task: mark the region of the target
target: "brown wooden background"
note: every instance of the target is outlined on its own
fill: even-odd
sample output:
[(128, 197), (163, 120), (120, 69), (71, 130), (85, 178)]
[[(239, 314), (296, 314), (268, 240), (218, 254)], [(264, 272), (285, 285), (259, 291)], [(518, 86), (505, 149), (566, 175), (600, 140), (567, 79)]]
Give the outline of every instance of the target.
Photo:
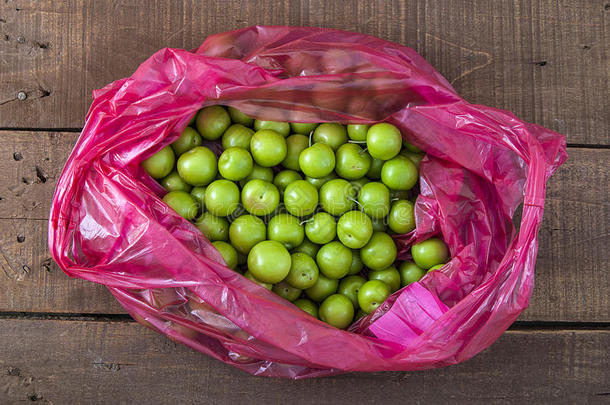
[[(608, 403), (610, 397), (609, 356), (610, 337), (609, 196), (610, 119), (608, 105), (610, 66), (610, 1), (591, 0), (485, 0), (351, 1), (343, 0), (171, 1), (102, 0), (31, 1), (1, 0), (0, 5), (0, 291), (0, 403), (44, 402), (49, 403), (375, 403), (391, 402), (470, 403)], [(357, 374), (297, 382), (253, 377), (176, 344), (132, 322), (103, 287), (65, 276), (49, 257), (46, 234), (48, 213), (55, 182), (82, 126), (93, 90), (129, 74), (152, 53), (162, 47), (195, 48), (207, 35), (255, 24), (324, 26), (359, 31), (413, 47), (432, 63), (468, 101), (511, 110), (522, 118), (563, 133), (568, 138), (569, 160), (549, 182), (536, 273), (536, 286), (529, 310), (489, 349), (462, 365), (424, 372)]]

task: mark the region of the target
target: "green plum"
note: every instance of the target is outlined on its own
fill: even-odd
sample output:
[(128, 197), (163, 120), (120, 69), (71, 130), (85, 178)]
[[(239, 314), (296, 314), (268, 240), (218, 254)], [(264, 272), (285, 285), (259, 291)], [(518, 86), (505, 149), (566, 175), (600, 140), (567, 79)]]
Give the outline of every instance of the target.
[(414, 163), (409, 159), (403, 156), (399, 156), (385, 162), (382, 168), (381, 179), (384, 184), (391, 189), (396, 190), (409, 190), (418, 182), (418, 170)]
[(302, 310), (315, 318), (319, 317), (318, 316), (318, 306), (312, 301), (308, 299), (299, 299), (295, 301), (292, 303)]
[(399, 234), (404, 234), (410, 232), (416, 228), (414, 209), (414, 205), (411, 201), (405, 200), (398, 200), (393, 203), (388, 218), (388, 224), (391, 230)]
[(227, 243), (223, 241), (215, 241), (211, 243), (216, 248), (223, 258), (226, 266), (234, 270), (238, 263), (238, 257), (237, 252), (234, 247)]
[(297, 171), (291, 170), (283, 170), (276, 174), (273, 180), (273, 184), (277, 187), (281, 195), (282, 195), (286, 187), (290, 184), (298, 180), (302, 180), (301, 175)]
[(426, 274), (426, 270), (425, 270), (418, 266), (412, 261), (403, 261), (399, 266), (399, 270), (401, 278), (401, 284), (403, 287), (412, 283), (418, 281)]
[(302, 290), (294, 287), (284, 281), (280, 281), (282, 282), (277, 283), (272, 287), (272, 291), (281, 297), (291, 302), (296, 300), (302, 294)]
[(329, 278), (339, 279), (348, 274), (352, 260), (352, 251), (338, 241), (333, 241), (321, 247), (316, 256), (316, 261), (320, 272)]
[(186, 219), (190, 220), (194, 219), (197, 214), (199, 209), (199, 205), (193, 196), (188, 193), (184, 191), (170, 191), (163, 197), (163, 201), (181, 216)]
[(186, 127), (179, 138), (171, 144), (171, 147), (177, 156), (179, 156), (185, 152), (197, 146), (201, 146), (202, 142), (202, 138), (200, 134), (194, 129), (190, 127)]
[(273, 285), (272, 283), (268, 283), (258, 280), (250, 271), (246, 271), (244, 274), (244, 278), (245, 277), (265, 288), (268, 290), (272, 290)]
[(324, 177), (320, 178), (314, 178), (307, 176), (306, 175), (305, 180), (311, 184), (317, 189), (319, 190), (323, 184), (324, 185), (327, 182), (334, 179), (337, 179), (337, 175), (333, 172), (330, 173), (330, 174)]
[(178, 158), (177, 165), (177, 170), (180, 176), (186, 182), (194, 186), (204, 186), (210, 183), (217, 176), (217, 160), (215, 155), (209, 148), (202, 146), (198, 146), (184, 153)]
[(348, 124), (347, 127), (347, 132), (350, 139), (356, 141), (366, 141), (367, 133), (370, 125), (362, 124)]
[(424, 269), (428, 269), (436, 265), (447, 262), (449, 255), (449, 251), (447, 246), (440, 238), (431, 238), (411, 246), (411, 253), (415, 264)]
[(236, 209), (239, 204), (240, 198), (240, 194), (239, 189), (235, 183), (229, 180), (220, 179), (222, 180), (216, 180), (207, 186), (204, 200), (207, 210), (214, 215), (219, 216), (227, 216), (232, 214)]
[(368, 314), (376, 310), (390, 295), (390, 287), (385, 283), (379, 280), (369, 280), (360, 287), (358, 294), (358, 300), (359, 306), (364, 312)]
[(293, 253), (301, 252), (313, 258), (315, 258), (320, 247), (320, 246), (312, 242), (306, 238), (305, 238), (302, 244), (293, 249)]
[(299, 161), (299, 157), (302, 151), (308, 148), (309, 144), (308, 138), (306, 136), (298, 134), (294, 134), (286, 138), (287, 151), (286, 156), (282, 162), (281, 161), (282, 166), (288, 169), (295, 170), (295, 171), (300, 170)]
[(277, 241), (283, 244), (287, 249), (291, 249), (301, 244), (304, 239), (304, 231), (303, 227), (300, 223), (299, 219), (289, 214), (278, 214), (269, 220), (267, 228), (267, 239)]
[(249, 271), (253, 274), (255, 278), (261, 281), (269, 283), (277, 283), (283, 280), (289, 273), (291, 265), (291, 259), (290, 254), (282, 244), (276, 241), (270, 240), (266, 240), (258, 243), (253, 247), (248, 254), (247, 263)]
[(339, 329), (344, 329), (350, 325), (354, 316), (354, 307), (351, 301), (343, 295), (339, 294), (333, 294), (325, 299), (321, 304), (319, 308), (319, 318), (324, 322)]
[(178, 191), (191, 192), (192, 186), (184, 181), (180, 176), (177, 171), (173, 171), (166, 176), (162, 180), (161, 178), (160, 184), (168, 191)]
[(218, 169), (222, 177), (228, 180), (237, 181), (244, 179), (250, 174), (253, 168), (253, 161), (251, 155), (246, 149), (239, 147), (231, 147), (223, 151), (218, 160)]
[(327, 277), (320, 273), (316, 282), (313, 286), (305, 290), (307, 296), (314, 301), (319, 302), (323, 301), (327, 297), (333, 294), (337, 291), (339, 280), (327, 278)]
[(417, 168), (419, 168), (421, 162), (425, 156), (425, 153), (415, 153), (405, 149), (401, 151), (400, 155), (401, 155), (408, 158), (414, 163)]
[(359, 308), (358, 299), (358, 293), (361, 286), (365, 284), (367, 280), (360, 276), (356, 275), (349, 275), (340, 281), (338, 289), (338, 293), (339, 293), (349, 298), (355, 308)]
[(265, 130), (272, 130), (276, 132), (284, 137), (288, 136), (290, 132), (290, 124), (286, 122), (283, 122), (259, 120), (258, 119), (254, 121), (254, 128), (256, 131)]
[(296, 288), (305, 289), (312, 287), (317, 281), (319, 274), (319, 269), (314, 259), (305, 253), (298, 252), (291, 254), (291, 268), (285, 280), (287, 283)]
[(390, 212), (390, 193), (387, 187), (383, 184), (379, 182), (369, 182), (363, 186), (359, 192), (358, 201), (363, 211), (372, 218), (379, 219), (383, 218)]
[(250, 142), (254, 132), (252, 129), (245, 126), (241, 124), (233, 124), (226, 130), (222, 136), (222, 146), (224, 150), (228, 149), (232, 147), (240, 147), (249, 150), (250, 148)]
[(336, 173), (341, 177), (350, 180), (355, 180), (364, 177), (369, 171), (371, 164), (371, 157), (367, 152), (363, 151), (361, 147), (352, 143), (348, 143), (340, 146), (336, 152)]
[(312, 216), (306, 223), (305, 228), (305, 232), (309, 240), (318, 244), (325, 244), (330, 242), (336, 237), (336, 222), (333, 216), (325, 212), (319, 212)]
[(303, 150), (299, 156), (299, 165), (300, 169), (306, 176), (314, 178), (322, 178), (331, 174), (331, 173), (335, 167), (336, 158), (333, 149), (328, 145), (321, 143), (315, 143), (315, 144)]
[(274, 177), (273, 170), (272, 168), (259, 166), (254, 162), (252, 170), (248, 176), (240, 181), (240, 185), (243, 187), (247, 182), (251, 180), (256, 179), (262, 180), (268, 182), (272, 182)]
[(293, 123), (295, 122), (291, 123), (290, 124), (293, 132), (304, 135), (309, 135), (311, 131), (315, 130), (318, 124), (316, 123)]
[(254, 123), (254, 119), (249, 117), (245, 114), (236, 108), (232, 107), (228, 107), (228, 110), (231, 118), (233, 122), (240, 124), (247, 127), (251, 127)]
[(280, 199), (279, 191), (276, 186), (266, 181), (256, 179), (251, 180), (243, 186), (241, 197), (243, 206), (249, 213), (260, 216), (267, 215), (273, 212), (278, 206)]
[(373, 270), (380, 270), (389, 267), (395, 261), (397, 254), (397, 248), (392, 238), (387, 233), (379, 232), (374, 232), (369, 241), (360, 251), (361, 258), (365, 266)]
[(333, 151), (336, 151), (339, 147), (347, 142), (348, 138), (347, 130), (343, 125), (335, 123), (323, 123), (318, 125), (314, 131), (312, 139), (314, 143), (321, 143), (326, 144), (331, 147)]
[(229, 225), (227, 219), (222, 217), (218, 217), (208, 212), (205, 212), (199, 217), (195, 223), (195, 226), (205, 235), (208, 240), (213, 241), (225, 241), (228, 239)]
[(279, 164), (285, 159), (287, 152), (287, 147), (285, 138), (282, 135), (275, 131), (267, 129), (263, 129), (254, 133), (251, 139), (250, 146), (250, 151), (256, 163), (261, 166), (266, 167), (271, 167)]
[(204, 139), (213, 140), (220, 138), (225, 131), (231, 124), (231, 119), (228, 112), (224, 107), (217, 105), (212, 105), (202, 109), (197, 116), (196, 121), (196, 126), (198, 131)]
[(381, 177), (381, 172), (384, 162), (383, 160), (375, 158), (371, 158), (371, 164), (369, 170), (366, 175), (369, 179), (375, 180), (379, 180)]
[(342, 244), (352, 249), (359, 249), (367, 244), (373, 233), (372, 222), (368, 215), (360, 211), (354, 211), (348, 211), (340, 217), (337, 223), (337, 235)]
[(266, 239), (266, 227), (262, 219), (252, 215), (242, 215), (234, 220), (228, 228), (228, 236), (231, 244), (235, 247), (237, 251), (243, 254), (248, 254), (254, 245)]
[(327, 182), (319, 189), (319, 201), (320, 205), (324, 210), (332, 215), (338, 216), (352, 209), (354, 202), (355, 192), (351, 184), (347, 180), (341, 179), (335, 179)]
[(199, 205), (200, 209), (199, 212), (204, 212), (205, 210), (205, 202), (204, 204), (205, 193), (206, 187), (193, 187), (190, 192), (190, 193), (195, 199)]
[(167, 146), (156, 153), (152, 156), (142, 162), (143, 167), (152, 178), (159, 179), (168, 176), (172, 171), (174, 167), (175, 160), (175, 156), (173, 151), (171, 147)]
[(372, 157), (383, 160), (389, 160), (396, 156), (400, 152), (402, 144), (402, 137), (400, 131), (394, 125), (387, 123), (377, 123), (370, 127), (367, 132), (367, 149)]
[(384, 282), (390, 287), (390, 291), (393, 292), (397, 291), (401, 285), (401, 277), (399, 272), (394, 265), (384, 269), (378, 270), (371, 270), (369, 273), (369, 280), (379, 280)]
[(284, 191), (284, 203), (287, 211), (296, 216), (300, 217), (308, 215), (314, 212), (318, 204), (318, 192), (315, 187), (305, 180), (298, 180), (289, 184)]
[(427, 272), (429, 273), (430, 272), (441, 269), (445, 264), (446, 263), (442, 263), (437, 265), (430, 267), (432, 268), (429, 268)]
[(349, 271), (348, 270), (348, 275), (352, 275), (357, 274), (363, 270), (364, 266), (360, 256), (359, 250), (352, 250), (352, 260)]

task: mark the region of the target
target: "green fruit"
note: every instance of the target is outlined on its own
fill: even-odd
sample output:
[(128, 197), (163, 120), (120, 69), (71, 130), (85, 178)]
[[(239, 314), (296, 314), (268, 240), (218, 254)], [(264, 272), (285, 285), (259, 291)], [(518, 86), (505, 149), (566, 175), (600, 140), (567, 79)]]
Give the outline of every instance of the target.
[(178, 159), (177, 166), (177, 170), (181, 178), (186, 182), (194, 186), (204, 186), (210, 183), (217, 175), (217, 161), (216, 157), (212, 151), (206, 147), (198, 146), (182, 154)]
[(308, 299), (299, 299), (295, 301), (292, 303), (305, 312), (316, 318), (318, 317), (318, 307), (315, 303)]
[(314, 178), (306, 176), (305, 180), (311, 184), (317, 189), (319, 190), (323, 184), (324, 185), (327, 182), (334, 179), (337, 179), (336, 173), (332, 172), (330, 174), (324, 177), (320, 178)]
[(237, 181), (244, 179), (250, 174), (253, 168), (253, 161), (251, 155), (246, 149), (239, 147), (231, 147), (222, 152), (218, 162), (218, 169), (222, 177), (228, 180)]
[(327, 182), (319, 189), (319, 202), (321, 207), (327, 212), (333, 215), (338, 216), (352, 209), (354, 202), (355, 193), (351, 184), (347, 181), (343, 179), (335, 179)]
[(289, 214), (278, 214), (269, 220), (267, 228), (267, 235), (268, 239), (277, 241), (283, 244), (287, 249), (291, 249), (301, 244), (304, 239), (304, 231), (303, 227), (300, 223), (299, 219)]
[(282, 195), (287, 186), (292, 183), (298, 180), (302, 180), (301, 175), (297, 172), (293, 170), (282, 170), (276, 175), (272, 183), (277, 187)]
[(359, 308), (358, 299), (358, 293), (361, 287), (361, 286), (365, 284), (367, 280), (360, 276), (356, 275), (350, 275), (341, 280), (339, 284), (338, 291), (341, 294), (347, 297), (352, 303), (355, 308)]
[(293, 132), (304, 135), (309, 135), (311, 131), (315, 130), (318, 124), (316, 123), (290, 123)]
[(190, 193), (195, 199), (199, 205), (200, 208), (199, 212), (204, 212), (205, 210), (205, 202), (204, 204), (205, 192), (206, 188), (204, 187), (194, 187), (190, 192)]
[(254, 179), (245, 184), (242, 189), (241, 198), (243, 206), (249, 213), (260, 216), (267, 215), (273, 212), (278, 206), (280, 199), (279, 191), (273, 184), (259, 179)]
[(290, 136), (286, 138), (287, 152), (286, 156), (281, 163), (285, 168), (297, 171), (300, 170), (299, 161), (299, 157), (302, 151), (308, 148), (309, 144), (308, 138), (303, 135), (296, 134)]
[(198, 131), (204, 139), (213, 140), (220, 138), (225, 131), (231, 124), (231, 119), (228, 112), (221, 106), (217, 105), (212, 105), (202, 109), (197, 116), (196, 121), (196, 126)]
[(330, 242), (336, 237), (336, 222), (334, 217), (327, 213), (323, 212), (319, 212), (311, 217), (305, 225), (305, 232), (309, 240), (310, 240), (314, 243), (321, 244), (325, 244)]
[(373, 270), (378, 270), (386, 268), (392, 265), (396, 258), (397, 252), (396, 246), (392, 238), (388, 234), (381, 232), (374, 232), (369, 241), (360, 251), (361, 258), (365, 266)]
[(291, 254), (291, 268), (285, 280), (287, 283), (296, 288), (305, 289), (312, 287), (317, 281), (319, 274), (319, 270), (316, 263), (313, 258), (304, 253), (297, 252)]
[(331, 147), (322, 143), (317, 143), (302, 151), (299, 156), (299, 165), (300, 169), (306, 176), (314, 178), (322, 178), (329, 175), (335, 167), (335, 155)]
[(210, 241), (226, 241), (228, 237), (229, 224), (226, 218), (218, 217), (208, 212), (205, 212), (199, 217), (195, 223), (195, 225), (206, 237)]
[(160, 184), (168, 191), (178, 191), (191, 192), (192, 186), (184, 181), (176, 171), (172, 171), (171, 173), (162, 179), (161, 178)]
[(174, 166), (175, 160), (174, 152), (171, 147), (167, 146), (156, 153), (152, 156), (142, 162), (143, 167), (152, 178), (159, 179), (165, 177), (170, 174)]
[(384, 162), (383, 160), (374, 158), (371, 158), (371, 164), (369, 170), (366, 175), (369, 179), (375, 180), (379, 180), (381, 177), (381, 172)]
[(410, 232), (416, 228), (414, 209), (414, 205), (411, 201), (405, 200), (398, 200), (393, 203), (388, 218), (388, 224), (391, 230), (399, 234), (404, 234)]
[(254, 132), (252, 129), (248, 128), (241, 124), (233, 124), (226, 130), (222, 136), (222, 146), (224, 150), (228, 149), (232, 147), (240, 147), (244, 149), (249, 150), (250, 146), (250, 142)]
[(433, 271), (441, 269), (445, 264), (446, 263), (443, 263), (433, 266), (427, 271), (428, 273)]
[(385, 283), (379, 280), (369, 280), (360, 287), (358, 294), (358, 302), (361, 309), (367, 314), (376, 310), (390, 295), (390, 287)]
[(245, 114), (239, 110), (233, 107), (228, 107), (228, 110), (231, 118), (233, 122), (240, 124), (247, 127), (251, 127), (254, 123), (254, 119), (249, 117)]
[(212, 243), (222, 256), (225, 263), (229, 268), (234, 269), (237, 265), (238, 261), (238, 257), (237, 252), (234, 247), (227, 243), (222, 241), (216, 241)]
[(346, 143), (348, 139), (347, 131), (344, 125), (333, 123), (322, 123), (315, 128), (313, 135), (313, 142), (326, 144), (331, 147), (334, 152), (342, 145)]
[(351, 124), (347, 125), (347, 129), (348, 135), (351, 140), (358, 141), (366, 141), (367, 134), (368, 128), (369, 130), (370, 125), (360, 124)]
[(379, 280), (384, 282), (390, 287), (390, 291), (393, 292), (397, 291), (401, 285), (401, 277), (399, 271), (393, 266), (380, 270), (371, 270), (369, 273), (369, 280)]
[(242, 215), (234, 220), (228, 228), (228, 234), (231, 244), (235, 247), (237, 251), (243, 254), (248, 254), (254, 245), (265, 240), (266, 236), (266, 227), (263, 221), (258, 217), (251, 215)]
[(418, 182), (418, 170), (414, 163), (409, 159), (403, 156), (399, 156), (385, 162), (382, 168), (381, 177), (382, 182), (388, 187), (394, 190), (409, 190)]
[(285, 122), (267, 121), (257, 119), (254, 122), (254, 128), (256, 131), (265, 130), (272, 130), (276, 132), (284, 137), (288, 136), (290, 132), (290, 124)]
[(306, 238), (305, 238), (302, 244), (297, 247), (293, 249), (293, 253), (297, 253), (299, 252), (304, 253), (309, 256), (313, 258), (315, 258), (320, 247), (316, 244), (312, 243), (311, 241)]
[(268, 290), (272, 290), (273, 285), (274, 284), (270, 283), (263, 282), (257, 279), (250, 271), (246, 271), (244, 274), (245, 277), (260, 285)]
[(358, 274), (364, 267), (364, 265), (361, 259), (360, 255), (359, 250), (352, 250), (352, 260), (348, 274), (351, 275)]
[(314, 301), (319, 302), (323, 301), (327, 297), (335, 293), (337, 290), (339, 282), (337, 279), (332, 279), (328, 278), (322, 274), (320, 274), (315, 284), (311, 287), (305, 290), (307, 296)]
[(281, 281), (273, 286), (272, 291), (281, 297), (291, 302), (296, 300), (302, 294), (302, 290), (294, 287), (290, 285), (284, 281)]
[(240, 194), (239, 189), (236, 184), (229, 180), (223, 180), (225, 179), (213, 181), (206, 189), (205, 196), (205, 205), (208, 211), (214, 215), (219, 216), (227, 216), (232, 214), (236, 209), (240, 200)]
[(369, 154), (362, 150), (361, 146), (351, 143), (340, 145), (336, 152), (336, 166), (335, 170), (340, 177), (350, 180), (355, 180), (364, 177), (370, 169), (371, 163), (371, 158)]
[(366, 245), (373, 234), (372, 223), (370, 218), (365, 213), (358, 211), (349, 211), (342, 215), (337, 223), (337, 235), (342, 244), (352, 249), (359, 249)]
[(181, 216), (188, 220), (192, 220), (197, 214), (199, 209), (199, 205), (195, 199), (195, 198), (186, 192), (182, 191), (172, 191), (163, 196), (163, 201)]
[(354, 308), (350, 300), (342, 294), (334, 294), (325, 299), (320, 306), (319, 313), (320, 320), (339, 329), (344, 329), (351, 324), (354, 316)]
[(352, 251), (336, 240), (321, 247), (316, 256), (316, 260), (319, 269), (326, 277), (334, 279), (339, 279), (348, 274), (352, 261)]
[(393, 125), (386, 123), (379, 123), (371, 126), (367, 133), (367, 147), (370, 155), (375, 158), (383, 160), (388, 160), (393, 158), (400, 152), (402, 144), (402, 137), (400, 131)]
[(403, 287), (412, 283), (418, 281), (426, 274), (426, 270), (425, 270), (418, 266), (412, 261), (404, 261), (399, 265), (399, 270), (401, 277), (401, 284)]
[(358, 200), (363, 211), (372, 218), (379, 219), (383, 218), (390, 212), (390, 193), (388, 189), (384, 184), (377, 182), (369, 182), (363, 186), (359, 192)]
[(251, 180), (256, 179), (262, 180), (268, 182), (272, 182), (274, 177), (272, 168), (264, 167), (258, 165), (254, 162), (252, 170), (248, 176), (240, 181), (240, 185), (243, 187), (247, 182)]
[(202, 142), (202, 138), (200, 134), (194, 129), (190, 127), (186, 127), (179, 138), (171, 144), (171, 147), (175, 153), (175, 154), (179, 156), (185, 152), (197, 146), (201, 146)]
[(258, 280), (269, 283), (277, 283), (281, 281), (288, 275), (291, 265), (291, 258), (289, 253), (281, 243), (271, 240), (267, 240), (258, 243), (252, 248), (248, 254), (247, 264), (249, 270), (254, 276)]
[(449, 251), (447, 246), (443, 241), (438, 238), (431, 238), (415, 244), (411, 247), (411, 253), (415, 264), (424, 269), (428, 269), (436, 265), (444, 263), (449, 259)]
[(264, 167), (271, 167), (279, 164), (285, 159), (287, 152), (287, 147), (285, 138), (282, 135), (275, 131), (267, 129), (256, 131), (251, 139), (250, 146), (250, 151), (256, 163)]
[(284, 191), (284, 203), (287, 211), (292, 214), (299, 217), (308, 215), (314, 212), (318, 204), (318, 191), (311, 184), (304, 180), (298, 180), (289, 184)]

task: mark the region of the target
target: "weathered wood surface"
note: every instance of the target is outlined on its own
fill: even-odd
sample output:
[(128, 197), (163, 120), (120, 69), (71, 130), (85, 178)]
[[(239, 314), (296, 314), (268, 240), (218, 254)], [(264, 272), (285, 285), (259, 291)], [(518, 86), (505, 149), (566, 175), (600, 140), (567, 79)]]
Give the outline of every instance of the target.
[[(162, 47), (195, 48), (207, 35), (257, 24), (322, 26), (358, 31), (413, 47), (444, 75), (467, 100), (513, 111), (523, 119), (541, 124), (565, 134), (571, 143), (608, 145), (610, 141), (610, 116), (606, 110), (609, 81), (608, 1), (562, 0), (488, 0), (466, 1), (460, 0), (378, 1), (268, 0), (184, 1), (160, 0), (141, 2), (135, 0), (105, 1), (72, 0), (57, 2), (41, 2), (34, 0), (6, 0), (0, 3), (0, 128), (80, 128), (89, 105), (92, 90), (131, 74), (139, 64)], [(18, 98), (19, 91), (28, 97), (22, 101)]]
[(131, 403), (178, 404), (282, 403), (302, 404), (321, 403), (345, 404), (412, 403), (453, 404), (457, 403), (490, 404), (525, 403), (546, 404), (604, 403), (610, 390), (607, 371), (609, 361), (610, 331), (559, 330), (555, 331), (508, 331), (488, 350), (463, 364), (430, 371), (347, 374), (333, 377), (296, 381), (250, 377), (240, 371), (173, 342), (135, 323), (0, 319), (0, 397), (5, 396), (3, 403), (16, 404), (35, 400), (45, 403)]
[[(78, 133), (0, 131), (0, 144), (5, 145), (0, 161), (0, 172), (6, 174), (0, 181), (0, 225), (4, 231), (0, 235), (1, 263), (4, 281), (0, 285), (0, 311), (103, 313), (124, 312), (103, 287), (66, 277), (51, 260), (47, 247), (47, 219), (54, 186)], [(521, 320), (567, 321), (610, 321), (610, 304), (607, 292), (610, 288), (610, 277), (604, 252), (610, 241), (608, 229), (610, 193), (607, 186), (610, 180), (607, 163), (610, 157), (610, 150), (569, 148), (570, 158), (549, 182), (544, 220), (540, 235), (540, 246), (536, 272), (536, 286), (530, 307), (522, 316)]]

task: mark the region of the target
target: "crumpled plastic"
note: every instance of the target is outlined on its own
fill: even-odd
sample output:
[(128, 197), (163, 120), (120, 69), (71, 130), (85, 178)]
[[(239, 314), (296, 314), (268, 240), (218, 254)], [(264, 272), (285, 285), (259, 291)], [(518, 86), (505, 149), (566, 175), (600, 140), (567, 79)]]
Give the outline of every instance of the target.
[[(538, 232), (543, 215), (546, 181), (567, 157), (565, 137), (537, 125), (523, 122), (509, 112), (465, 102), (439, 73), (412, 49), (367, 35), (330, 29), (299, 27), (256, 26), (208, 37), (197, 50), (161, 49), (140, 65), (133, 75), (97, 90), (83, 130), (57, 184), (49, 220), (49, 247), (53, 257), (66, 274), (106, 285), (119, 302), (137, 321), (183, 344), (255, 375), (295, 378), (314, 377), (350, 371), (419, 370), (460, 363), (491, 345), (528, 305), (533, 286)], [(406, 140), (427, 152), (419, 170), (421, 194), (416, 201), (416, 231), (395, 237), (401, 259), (410, 259), (409, 245), (437, 234), (449, 244), (452, 259), (447, 265), (393, 294), (378, 310), (355, 323), (346, 332), (320, 322), (298, 308), (226, 267), (220, 255), (193, 224), (181, 218), (160, 200), (165, 192), (140, 166), (141, 161), (175, 140), (201, 106), (215, 104), (234, 106), (252, 117), (276, 121), (364, 123), (386, 121), (398, 126)], [(520, 224), (512, 221), (521, 211)]]

